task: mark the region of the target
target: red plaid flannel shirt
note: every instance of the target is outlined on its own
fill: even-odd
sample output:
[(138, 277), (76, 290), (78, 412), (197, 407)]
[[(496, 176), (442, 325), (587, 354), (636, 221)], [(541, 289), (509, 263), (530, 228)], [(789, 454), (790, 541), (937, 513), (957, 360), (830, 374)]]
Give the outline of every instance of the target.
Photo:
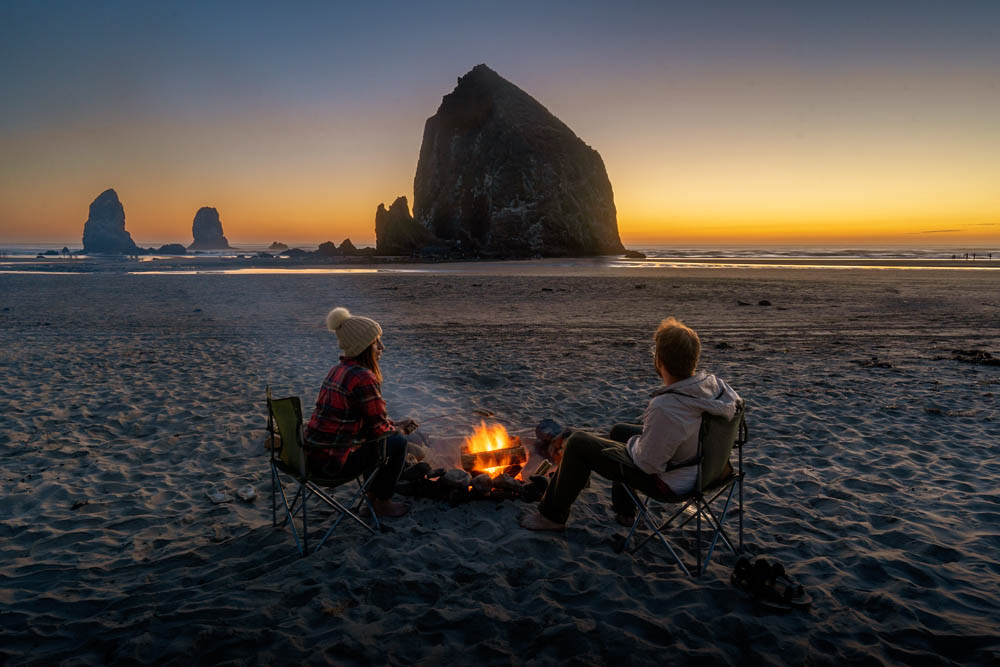
[(381, 395), (380, 385), (371, 371), (350, 358), (342, 357), (339, 364), (331, 369), (322, 385), (313, 414), (305, 429), (305, 440), (312, 445), (330, 444), (339, 446), (326, 449), (309, 451), (308, 459), (311, 466), (328, 467), (334, 462), (333, 470), (341, 467), (353, 448), (348, 445), (352, 442), (374, 439), (395, 429), (393, 422), (387, 418), (386, 405)]

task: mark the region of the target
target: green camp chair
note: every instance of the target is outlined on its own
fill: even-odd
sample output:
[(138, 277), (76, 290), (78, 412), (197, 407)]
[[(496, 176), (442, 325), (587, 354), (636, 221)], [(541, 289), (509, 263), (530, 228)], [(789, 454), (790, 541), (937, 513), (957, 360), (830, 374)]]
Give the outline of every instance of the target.
[[(297, 396), (275, 399), (267, 386), (268, 423), (267, 428), (270, 439), (270, 464), (272, 476), (272, 519), (274, 527), (279, 527), (277, 498), (280, 494), (285, 511), (285, 517), (280, 525), (289, 524), (300, 556), (309, 554), (309, 516), (308, 501), (315, 496), (338, 514), (313, 551), (320, 549), (346, 515), (374, 534), (382, 527), (367, 495), (368, 484), (386, 461), (386, 441), (391, 433), (374, 440), (349, 443), (351, 447), (378, 447), (377, 464), (370, 470), (359, 474), (326, 478), (318, 477), (310, 473), (306, 464), (307, 449), (324, 449), (330, 446), (318, 447), (307, 444), (304, 439), (301, 401)], [(324, 490), (348, 484), (357, 481), (358, 489), (350, 505), (345, 505)], [(297, 487), (290, 504), (281, 476), (290, 477)], [(367, 502), (373, 525), (363, 520), (355, 511)], [(302, 535), (301, 541), (293, 519), (301, 512)], [(368, 472), (367, 479), (361, 479)]]
[[(642, 519), (653, 531), (631, 550), (633, 554), (654, 537), (658, 537), (685, 574), (691, 577), (691, 572), (664, 533), (673, 528), (679, 530), (695, 518), (697, 528), (695, 538), (696, 560), (695, 572), (697, 576), (704, 575), (719, 537), (733, 553), (743, 553), (743, 448), (748, 438), (744, 403), (740, 400), (734, 417), (730, 420), (707, 413), (703, 415), (699, 435), (697, 456), (689, 465), (697, 465), (697, 479), (694, 490), (684, 495), (652, 494), (642, 500), (638, 491), (625, 484), (624, 488), (639, 510), (627, 536), (616, 550), (620, 553), (626, 551)], [(738, 548), (734, 546), (723, 527), (734, 493), (738, 487)], [(660, 523), (650, 510), (650, 501), (682, 505), (664, 522)], [(604, 454), (624, 466), (636, 468), (625, 448), (603, 449)], [(702, 518), (710, 525), (711, 539), (704, 561), (702, 557)], [(712, 509), (711, 504), (725, 493), (725, 502), (718, 517)], [(735, 471), (729, 461), (734, 448), (738, 451), (738, 467)], [(672, 523), (687, 514), (675, 527)]]

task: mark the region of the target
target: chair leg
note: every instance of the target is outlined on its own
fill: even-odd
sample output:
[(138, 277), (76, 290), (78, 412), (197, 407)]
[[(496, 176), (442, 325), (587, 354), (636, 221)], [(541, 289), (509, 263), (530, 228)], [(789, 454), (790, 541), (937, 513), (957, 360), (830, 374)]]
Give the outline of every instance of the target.
[(696, 562), (697, 572), (697, 576), (700, 577), (703, 571), (702, 553), (701, 544), (701, 520), (702, 512), (698, 504), (704, 500), (699, 491), (696, 500), (696, 553), (697, 557)]
[[(688, 501), (679, 509), (675, 511), (673, 515), (659, 526), (660, 530), (663, 530), (669, 527), (672, 523), (692, 505), (692, 501)], [(651, 533), (640, 543), (633, 549), (633, 552), (637, 551), (648, 541), (653, 538), (655, 534)], [(680, 528), (684, 526), (691, 517), (689, 517), (677, 527)]]
[(377, 532), (367, 523), (348, 508), (318, 487), (309, 482), (312, 492), (329, 505), (339, 511), (340, 515), (327, 531), (314, 551), (318, 551), (329, 537), (345, 515), (353, 519), (374, 534)]
[(715, 526), (715, 531), (713, 538), (709, 547), (702, 572), (706, 569), (711, 558), (712, 553), (717, 543), (719, 537), (721, 536), (731, 551), (736, 552), (725, 533), (723, 527), (723, 523), (730, 504), (735, 486), (731, 486), (730, 493), (727, 497), (726, 502), (718, 519), (717, 520), (710, 508), (706, 504), (705, 509)]
[(308, 537), (309, 533), (308, 524), (307, 504), (308, 494), (308, 482), (302, 486), (303, 491), (302, 502), (303, 532), (303, 546), (301, 556), (303, 557), (309, 553), (308, 548)]
[(624, 489), (638, 509), (637, 513), (629, 532), (626, 538), (618, 550), (620, 552), (626, 551), (628, 545), (636, 531), (640, 520), (645, 516), (645, 506), (627, 485), (623, 484)]
[(295, 496), (291, 508), (289, 506), (283, 486), (278, 478), (277, 488), (280, 493), (286, 512), (286, 517), (282, 524), (283, 526), (286, 521), (291, 527), (296, 546), (300, 556), (304, 555), (304, 550), (300, 542), (293, 518), (294, 514), (294, 507), (303, 488), (301, 484)]
[(738, 534), (739, 548), (738, 553), (743, 554), (743, 525), (744, 511), (743, 498), (744, 494), (743, 481), (744, 481), (742, 471), (738, 479), (739, 489), (739, 496), (738, 500), (739, 506), (738, 529)]
[(272, 461), (271, 467), (272, 495), (272, 526), (277, 528), (277, 518), (276, 520), (277, 513), (276, 494), (277, 472)]
[[(640, 500), (637, 493), (633, 493), (631, 489), (626, 485), (622, 485), (638, 508), (637, 516), (629, 535), (624, 543), (623, 548), (628, 542), (637, 527), (640, 517), (645, 518), (654, 533), (660, 540), (667, 549), (684, 574), (689, 577), (691, 576), (690, 572), (680, 557), (673, 548), (667, 539), (656, 525), (646, 503)], [(636, 553), (652, 536), (651, 534), (630, 553)], [(664, 526), (668, 525), (673, 519), (673, 517), (664, 524)]]

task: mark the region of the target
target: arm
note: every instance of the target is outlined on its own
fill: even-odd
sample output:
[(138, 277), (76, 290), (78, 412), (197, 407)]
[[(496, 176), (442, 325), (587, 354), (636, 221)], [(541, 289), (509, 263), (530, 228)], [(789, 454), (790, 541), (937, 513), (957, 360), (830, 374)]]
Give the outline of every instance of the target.
[(689, 434), (683, 423), (677, 416), (651, 406), (645, 412), (642, 433), (629, 439), (627, 446), (630, 454), (637, 467), (644, 472), (656, 474), (664, 472), (668, 463)]

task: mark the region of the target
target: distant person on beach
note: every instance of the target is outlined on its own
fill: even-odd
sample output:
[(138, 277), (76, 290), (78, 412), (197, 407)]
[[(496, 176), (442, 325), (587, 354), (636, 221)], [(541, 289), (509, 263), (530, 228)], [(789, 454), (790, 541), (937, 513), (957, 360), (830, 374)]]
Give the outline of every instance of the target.
[[(696, 372), (701, 346), (697, 333), (674, 318), (668, 318), (661, 323), (654, 335), (654, 367), (664, 386), (655, 391), (646, 409), (642, 425), (618, 424), (612, 428), (608, 439), (580, 431), (567, 432), (558, 437), (550, 448), (561, 461), (557, 471), (536, 511), (523, 517), (520, 525), (531, 530), (563, 530), (572, 504), (587, 483), (592, 471), (613, 481), (612, 504), (618, 523), (632, 525), (637, 509), (622, 487), (623, 480), (639, 492), (684, 494), (693, 490), (697, 476), (697, 467), (689, 464), (696, 458), (702, 414), (706, 412), (732, 419), (740, 396), (722, 380), (704, 372)], [(617, 463), (601, 451), (610, 447), (624, 448), (639, 470), (628, 468)]]
[(406, 505), (391, 501), (397, 480), (404, 465), (407, 443), (405, 435), (413, 432), (419, 426), (410, 418), (395, 424), (387, 417), (386, 405), (381, 394), (382, 374), (378, 362), (385, 348), (381, 340), (382, 330), (378, 323), (366, 317), (352, 316), (347, 309), (338, 307), (329, 312), (326, 321), (328, 329), (336, 334), (339, 346), (343, 352), (339, 363), (329, 371), (318, 396), (315, 410), (305, 429), (305, 441), (311, 445), (338, 445), (329, 449), (311, 450), (308, 455), (309, 469), (318, 474), (330, 476), (362, 472), (374, 466), (377, 452), (373, 446), (345, 447), (346, 443), (376, 439), (385, 434), (391, 434), (386, 441), (388, 461), (370, 482), (368, 495), (378, 516), (398, 517), (409, 511)]

